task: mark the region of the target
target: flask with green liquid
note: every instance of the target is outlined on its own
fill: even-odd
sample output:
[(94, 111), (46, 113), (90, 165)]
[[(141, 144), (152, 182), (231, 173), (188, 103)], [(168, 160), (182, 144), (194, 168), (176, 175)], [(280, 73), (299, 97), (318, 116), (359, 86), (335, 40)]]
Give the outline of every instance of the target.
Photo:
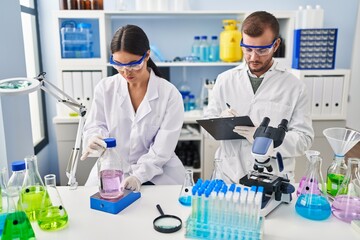
[[(21, 203), (23, 209), (27, 215), (30, 221), (34, 221), (36, 220), (42, 205), (49, 206), (51, 205), (51, 202), (46, 191), (44, 184), (41, 178), (38, 170), (37, 161), (37, 157), (34, 155), (25, 157), (26, 169), (24, 181), (22, 188), (20, 197)], [(46, 201), (43, 200), (46, 199)]]
[[(41, 209), (37, 217), (37, 221), (39, 226), (42, 230), (49, 231), (53, 231), (61, 229), (67, 226), (68, 220), (68, 215), (63, 205), (59, 194), (56, 187), (56, 176), (53, 174), (49, 174), (44, 177), (47, 194), (44, 195), (43, 202), (41, 205)], [(52, 205), (48, 205), (47, 202), (50, 198), (51, 204)]]
[(345, 175), (347, 171), (347, 166), (345, 163), (344, 156), (341, 156), (335, 155), (334, 159), (327, 171), (327, 185), (326, 183), (327, 189), (327, 193), (332, 196), (334, 197), (336, 196), (341, 185), (343, 181)]

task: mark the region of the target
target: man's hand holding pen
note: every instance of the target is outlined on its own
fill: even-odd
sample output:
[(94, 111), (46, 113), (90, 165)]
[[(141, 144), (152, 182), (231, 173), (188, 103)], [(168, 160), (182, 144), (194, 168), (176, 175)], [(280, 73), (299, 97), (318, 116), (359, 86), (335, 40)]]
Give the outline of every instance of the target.
[(221, 118), (228, 117), (234, 117), (240, 115), (235, 111), (237, 110), (232, 109), (230, 105), (227, 103), (226, 102), (227, 108), (226, 110), (225, 108), (225, 110), (221, 112), (220, 116)]

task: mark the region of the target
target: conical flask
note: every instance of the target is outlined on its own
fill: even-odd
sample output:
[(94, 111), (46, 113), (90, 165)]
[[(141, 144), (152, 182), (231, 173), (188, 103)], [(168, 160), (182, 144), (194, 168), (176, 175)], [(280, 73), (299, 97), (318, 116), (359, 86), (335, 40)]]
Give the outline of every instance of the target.
[(334, 160), (330, 166), (327, 171), (327, 192), (330, 197), (335, 197), (340, 187), (345, 175), (347, 171), (347, 167), (345, 163), (344, 158), (345, 154), (355, 145), (360, 141), (360, 133), (349, 129), (341, 128), (328, 128), (323, 131), (324, 136), (326, 137), (335, 155)]
[(182, 187), (180, 192), (179, 199), (178, 199), (181, 204), (185, 206), (191, 206), (191, 203), (192, 189), (194, 185), (193, 175), (193, 171), (191, 169), (187, 169), (185, 173), (185, 178), (184, 183)]
[(295, 207), (297, 213), (302, 216), (309, 219), (314, 220), (323, 220), (328, 218), (331, 214), (331, 209), (326, 194), (325, 185), (322, 176), (321, 171), (321, 167), (322, 159), (318, 156), (314, 155), (310, 157), (310, 168), (304, 182), (304, 186), (297, 200)]
[(215, 158), (214, 161), (214, 167), (213, 172), (211, 178), (211, 180), (220, 180), (225, 181), (224, 176), (224, 174), (222, 170), (222, 159), (220, 158)]
[(27, 216), (23, 210), (20, 204), (17, 203), (20, 192), (9, 194), (7, 192), (6, 185), (3, 183), (7, 183), (7, 169), (5, 174), (2, 169), (1, 173), (1, 184), (3, 188), (2, 191), (3, 204), (3, 208), (0, 219), (5, 221), (1, 226), (2, 228), (2, 233), (1, 240), (25, 239), (23, 240), (35, 239), (35, 234), (33, 230), (32, 226)]
[[(51, 203), (46, 192), (44, 185), (39, 173), (37, 163), (37, 157), (34, 155), (25, 157), (26, 169), (23, 186), (22, 188), (20, 197), (22, 206), (23, 209), (29, 218), (30, 221), (35, 221), (40, 210), (42, 204), (46, 204), (48, 207)], [(44, 202), (43, 201), (44, 194), (47, 197), (48, 201)]]
[(341, 220), (349, 223), (353, 220), (360, 220), (360, 158), (348, 158), (348, 169), (343, 181), (335, 198), (332, 204), (332, 212), (334, 216)]
[(305, 151), (305, 153), (306, 156), (308, 161), (307, 163), (307, 167), (304, 174), (301, 179), (296, 193), (298, 197), (301, 193), (303, 188), (309, 186), (307, 177), (309, 173), (311, 170), (311, 165), (310, 160), (311, 162), (311, 157), (315, 156), (319, 156), (320, 154), (320, 152), (318, 151), (313, 150), (309, 150)]
[[(41, 206), (41, 209), (37, 217), (37, 221), (40, 228), (47, 231), (53, 231), (61, 229), (67, 226), (68, 220), (68, 215), (63, 204), (59, 194), (56, 187), (56, 176), (53, 174), (49, 174), (44, 177), (47, 195), (45, 194), (43, 198), (43, 202)], [(48, 198), (50, 198), (51, 204), (49, 207), (47, 204)]]

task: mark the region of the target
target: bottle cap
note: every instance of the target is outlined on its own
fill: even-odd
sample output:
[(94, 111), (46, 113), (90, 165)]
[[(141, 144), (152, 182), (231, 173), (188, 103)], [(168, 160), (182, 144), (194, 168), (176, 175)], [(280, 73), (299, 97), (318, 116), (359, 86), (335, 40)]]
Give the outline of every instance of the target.
[(25, 170), (26, 167), (25, 162), (24, 160), (18, 160), (20, 161), (16, 161), (12, 162), (12, 171), (18, 171)]
[(108, 148), (116, 147), (116, 139), (114, 138), (108, 138), (104, 139), (104, 140), (107, 145), (107, 149)]
[(91, 28), (91, 24), (87, 23), (78, 23), (77, 26), (77, 28), (85, 28), (90, 29)]
[(216, 36), (212, 36), (212, 40), (217, 40), (218, 37)]

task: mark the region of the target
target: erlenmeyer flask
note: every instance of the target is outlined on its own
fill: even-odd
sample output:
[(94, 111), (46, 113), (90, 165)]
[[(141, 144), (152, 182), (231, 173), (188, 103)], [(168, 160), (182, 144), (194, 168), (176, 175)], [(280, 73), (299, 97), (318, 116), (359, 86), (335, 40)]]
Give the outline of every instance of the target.
[(303, 187), (299, 197), (298, 198), (295, 207), (297, 213), (302, 216), (309, 219), (314, 220), (323, 220), (327, 218), (331, 215), (331, 210), (330, 205), (327, 199), (325, 187), (322, 176), (321, 171), (321, 165), (322, 159), (318, 156), (314, 155), (310, 157), (310, 169), (306, 177), (305, 182), (305, 186)]
[(212, 175), (210, 180), (223, 180), (224, 182), (224, 174), (222, 170), (222, 159), (220, 158), (215, 158), (214, 161), (214, 167)]
[(332, 204), (332, 212), (334, 216), (341, 220), (349, 223), (353, 220), (360, 220), (360, 158), (348, 158), (348, 169), (343, 181), (335, 198)]
[[(38, 171), (37, 161), (37, 157), (34, 155), (25, 157), (26, 169), (24, 181), (20, 196), (22, 207), (25, 212), (29, 218), (30, 221), (35, 221), (40, 210), (42, 204), (45, 204), (47, 206), (52, 205), (46, 193), (44, 185)], [(43, 196), (47, 197), (48, 201), (43, 203)]]
[[(42, 230), (51, 231), (59, 230), (63, 228), (67, 225), (68, 221), (68, 215), (63, 205), (59, 194), (56, 187), (56, 176), (53, 174), (49, 174), (44, 177), (47, 194), (43, 196), (43, 200), (42, 207), (37, 217), (37, 221), (39, 226)], [(47, 205), (48, 198), (50, 198), (51, 204), (52, 205), (48, 206)]]
[(307, 181), (308, 181), (307, 177), (311, 169), (311, 163), (310, 163), (312, 155), (313, 156), (319, 156), (320, 154), (320, 152), (318, 151), (313, 150), (309, 150), (305, 151), (305, 153), (306, 156), (308, 161), (307, 163), (307, 167), (304, 174), (301, 179), (296, 193), (298, 197), (301, 194), (302, 190), (304, 187), (308, 187)]
[[(3, 198), (5, 198), (3, 202), (4, 203), (2, 216), (5, 215), (3, 229), (1, 238), (2, 240), (25, 239), (35, 239), (35, 234), (33, 230), (32, 226), (27, 216), (23, 210), (21, 204), (17, 204), (19, 193), (12, 192), (12, 194), (8, 194), (6, 189), (1, 192), (3, 192)], [(4, 177), (4, 173), (1, 171), (1, 182), (7, 182), (7, 177)], [(7, 176), (7, 169), (6, 174)], [(15, 203), (14, 198), (16, 201)]]
[(343, 128), (328, 128), (323, 131), (324, 136), (326, 137), (331, 147), (335, 154), (333, 162), (327, 171), (327, 192), (331, 198), (331, 196), (335, 197), (340, 187), (345, 175), (347, 171), (347, 167), (345, 163), (344, 158), (345, 154), (355, 145), (360, 141), (360, 133), (349, 129)]
[(192, 187), (194, 186), (193, 173), (194, 172), (190, 169), (187, 169), (185, 173), (185, 178), (184, 183), (181, 189), (179, 199), (178, 199), (181, 204), (185, 206), (191, 206)]

